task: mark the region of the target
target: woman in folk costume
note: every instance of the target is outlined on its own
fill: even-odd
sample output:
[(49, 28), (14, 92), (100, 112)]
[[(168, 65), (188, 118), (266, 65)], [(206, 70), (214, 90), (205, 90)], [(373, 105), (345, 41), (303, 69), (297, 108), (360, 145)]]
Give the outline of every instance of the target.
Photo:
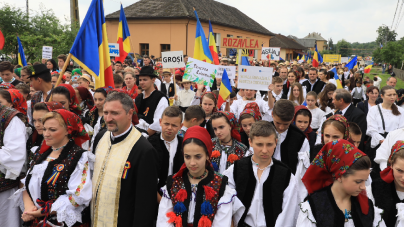
[(237, 120), (233, 113), (224, 111), (219, 112), (215, 113), (211, 116), (212, 126), (215, 133), (216, 137), (212, 139), (213, 145), (213, 149), (211, 161), (213, 166), (214, 170), (222, 174), (226, 169), (236, 161), (244, 157), (248, 149), (245, 145), (241, 143), (240, 128)]
[(250, 149), (249, 138), (249, 135), (251, 127), (254, 122), (259, 121), (262, 119), (261, 113), (260, 113), (258, 104), (254, 102), (250, 103), (248, 103), (244, 108), (239, 117), (239, 121), (241, 128), (240, 137), (241, 135), (241, 142), (248, 148), (249, 148), (252, 153), (248, 154), (250, 155), (253, 153), (252, 148)]
[(380, 175), (381, 179), (374, 180), (371, 185), (367, 187), (367, 194), (377, 207), (381, 208), (384, 212), (382, 216), (387, 227), (404, 227), (404, 180), (403, 182), (404, 174), (404, 140), (398, 140), (391, 149), (391, 153), (388, 162), (388, 167), (381, 172)]
[(159, 206), (159, 210), (157, 222), (157, 226), (161, 227), (168, 226), (178, 227), (195, 226), (201, 227), (228, 226), (232, 226), (232, 221), (237, 224), (244, 211), (244, 207), (240, 201), (236, 196), (236, 191), (227, 186), (227, 177), (219, 174), (215, 173), (209, 161), (212, 154), (211, 149), (213, 145), (209, 134), (206, 129), (199, 126), (193, 126), (186, 131), (183, 144), (184, 164), (176, 175), (167, 177), (167, 185), (161, 189), (163, 196)]
[(309, 194), (308, 200), (300, 204), (300, 210), (297, 222), (299, 226), (305, 227), (326, 226), (340, 226), (348, 227), (359, 226), (366, 227), (379, 226), (381, 227), (386, 226), (381, 217), (383, 210), (375, 207), (372, 201), (367, 197), (365, 183), (368, 178), (370, 173), (371, 163), (368, 156), (346, 140), (341, 139), (332, 141), (326, 144), (313, 161), (302, 179)]
[(40, 150), (39, 149), (42, 143), (44, 138), (43, 135), (44, 127), (42, 122), (42, 118), (49, 112), (59, 109), (64, 109), (64, 106), (62, 104), (55, 102), (39, 102), (41, 103), (37, 103), (34, 105), (33, 114), (33, 120), (32, 125), (33, 123), (34, 127), (33, 133), (30, 136), (27, 141), (27, 153), (28, 165), (33, 160), (35, 153)]
[(81, 116), (82, 112), (82, 109), (78, 100), (76, 96), (76, 93), (74, 89), (71, 85), (67, 84), (60, 84), (59, 86), (53, 89), (52, 94), (52, 101), (58, 102), (64, 105), (65, 109), (69, 110), (74, 113), (78, 116)]
[(84, 150), (79, 146), (89, 139), (79, 117), (73, 113), (64, 109), (60, 109), (48, 113), (43, 117), (44, 133), (45, 142), (42, 145), (40, 151), (36, 154), (26, 177), (20, 181), (25, 186), (17, 191), (13, 196), (16, 201), (24, 211), (22, 218), (27, 226), (89, 226), (90, 215), (88, 206), (92, 197), (91, 187), (92, 189), (91, 172), (88, 170), (93, 169), (94, 155), (90, 152)]
[(138, 87), (136, 84), (136, 76), (134, 72), (126, 72), (124, 75), (124, 79), (126, 86), (122, 88), (127, 91), (129, 96), (133, 99), (137, 99), (136, 98), (138, 94)]
[(27, 115), (27, 104), (22, 94), (19, 90), (15, 89), (10, 89), (6, 90), (0, 89), (0, 104), (5, 106), (13, 108), (17, 110), (25, 115)]

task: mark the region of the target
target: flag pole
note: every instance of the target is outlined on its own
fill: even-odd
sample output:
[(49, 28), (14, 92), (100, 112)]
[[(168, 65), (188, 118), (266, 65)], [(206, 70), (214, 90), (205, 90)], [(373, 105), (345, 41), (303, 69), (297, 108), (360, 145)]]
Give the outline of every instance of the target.
[[(68, 65), (70, 64), (71, 54), (70, 52), (69, 55), (67, 57), (64, 65), (61, 72), (60, 71), (59, 77), (55, 85), (55, 87), (59, 86), (59, 85), (61, 82), (64, 74), (66, 70)], [(49, 100), (50, 101), (52, 101), (52, 95)]]

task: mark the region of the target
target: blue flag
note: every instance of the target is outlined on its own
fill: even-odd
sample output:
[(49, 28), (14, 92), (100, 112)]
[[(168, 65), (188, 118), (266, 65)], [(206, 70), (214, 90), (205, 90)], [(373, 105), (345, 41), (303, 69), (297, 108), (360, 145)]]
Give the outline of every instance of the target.
[(347, 64), (344, 66), (347, 67), (349, 70), (354, 68), (357, 63), (357, 56), (355, 56), (355, 57), (351, 59), (351, 61)]

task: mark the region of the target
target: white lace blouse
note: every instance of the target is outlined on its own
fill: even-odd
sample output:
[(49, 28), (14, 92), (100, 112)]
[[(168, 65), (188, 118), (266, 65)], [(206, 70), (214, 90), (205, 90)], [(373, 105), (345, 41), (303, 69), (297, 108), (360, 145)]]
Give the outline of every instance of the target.
[[(65, 222), (68, 227), (72, 226), (77, 222), (82, 222), (82, 217), (81, 212), (89, 205), (92, 198), (92, 185), (90, 169), (92, 170), (95, 159), (95, 156), (89, 151), (83, 153), (77, 164), (76, 168), (71, 175), (68, 184), (68, 189), (64, 195), (60, 195), (52, 205), (51, 212), (56, 211), (58, 222)], [(37, 198), (41, 198), (41, 182), (49, 162), (55, 159), (49, 157), (40, 164), (35, 165), (32, 170), (28, 174), (32, 175), (29, 185), (29, 191), (33, 200), (34, 205), (39, 209), (41, 208), (36, 201)], [(14, 195), (9, 199), (13, 199), (20, 207), (23, 212), (24, 210), (24, 206), (22, 198), (22, 192), (26, 190), (25, 178), (20, 181), (25, 186), (14, 193)]]

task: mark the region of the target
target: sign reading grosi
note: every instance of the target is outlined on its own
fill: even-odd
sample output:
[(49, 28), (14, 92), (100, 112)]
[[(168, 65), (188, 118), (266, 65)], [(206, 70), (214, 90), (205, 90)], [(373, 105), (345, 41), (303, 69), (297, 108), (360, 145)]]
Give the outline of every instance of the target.
[(280, 47), (262, 47), (261, 58), (261, 60), (280, 60)]
[(211, 87), (212, 85), (218, 69), (217, 65), (210, 64), (196, 59), (190, 58), (188, 58), (188, 63), (187, 61), (186, 67), (183, 78), (183, 80), (189, 80), (196, 83)]
[(222, 78), (222, 75), (224, 71), (225, 68), (229, 79), (235, 79), (236, 70), (236, 66), (226, 66), (218, 65), (218, 70), (216, 76), (216, 78)]
[(42, 59), (52, 59), (52, 53), (53, 47), (49, 46), (43, 46), (42, 55)]
[(167, 52), (161, 52), (163, 68), (167, 68), (165, 69), (172, 68), (180, 68), (185, 66), (183, 56), (183, 51), (171, 51)]
[(108, 43), (110, 55), (110, 57), (119, 57), (120, 55), (119, 48), (119, 44), (117, 43)]
[(244, 66), (239, 66), (238, 77), (238, 88), (241, 89), (245, 89), (260, 90), (267, 91), (268, 87), (272, 82), (273, 67), (266, 67)]

